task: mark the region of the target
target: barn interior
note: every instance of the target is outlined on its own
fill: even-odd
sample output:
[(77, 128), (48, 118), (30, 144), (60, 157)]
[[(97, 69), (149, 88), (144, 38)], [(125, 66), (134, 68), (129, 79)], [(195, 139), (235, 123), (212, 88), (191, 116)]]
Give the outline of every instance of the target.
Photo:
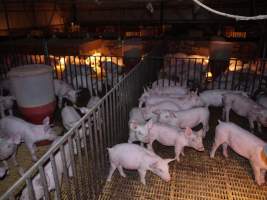
[[(1, 0), (0, 5), (0, 107), (1, 112), (0, 127), (0, 141), (5, 132), (1, 120), (11, 115), (36, 125), (42, 124), (45, 117), (49, 115), (52, 128), (59, 138), (53, 143), (47, 139), (36, 142), (37, 160), (33, 161), (25, 140), (21, 139), (20, 143), (16, 144), (17, 160), (24, 172), (20, 172), (10, 156), (6, 158), (0, 154), (0, 199), (97, 199), (102, 200), (163, 199), (244, 200), (267, 199), (267, 184), (259, 185), (255, 178), (255, 170), (251, 165), (252, 161), (229, 147), (229, 155), (226, 159), (220, 148), (213, 159), (209, 158), (219, 120), (224, 121), (222, 106), (209, 106), (209, 128), (203, 141), (205, 151), (201, 152), (191, 148), (185, 148), (184, 156), (180, 156), (180, 161), (174, 161), (169, 164), (170, 181), (166, 182), (150, 171), (146, 175), (146, 185), (141, 184), (138, 171), (125, 168), (126, 178), (116, 171), (110, 182), (106, 181), (109, 173), (111, 163), (107, 149), (119, 143), (127, 143), (130, 130), (129, 124), (131, 108), (138, 107), (141, 95), (152, 88), (178, 87), (187, 88), (190, 93), (199, 97), (201, 93), (210, 90), (240, 91), (246, 93), (244, 97), (256, 102), (260, 96), (267, 96), (267, 2), (263, 0), (188, 0), (50, 0), (44, 1), (22, 0)], [(259, 139), (266, 146), (265, 165), (261, 170), (264, 181), (267, 168), (267, 130), (263, 123), (262, 130), (256, 128), (252, 131), (249, 121), (232, 110), (230, 120)], [(163, 158), (175, 158), (175, 148), (156, 141), (153, 145), (156, 154)], [(67, 85), (78, 94), (75, 102), (63, 93), (61, 105), (54, 80)], [(67, 107), (72, 107), (79, 116), (75, 124), (68, 129), (65, 124), (63, 110)], [(13, 96), (12, 113), (5, 107), (4, 102), (8, 96)], [(204, 124), (191, 127), (193, 131), (203, 130)], [(98, 98), (94, 105), (88, 106), (95, 97)], [(9, 169), (5, 169), (4, 160), (8, 163)], [(6, 170), (1, 178), (1, 168)], [(80, 108), (87, 108), (86, 113)], [(262, 113), (266, 109), (263, 104)], [(140, 145), (138, 141), (133, 143)]]

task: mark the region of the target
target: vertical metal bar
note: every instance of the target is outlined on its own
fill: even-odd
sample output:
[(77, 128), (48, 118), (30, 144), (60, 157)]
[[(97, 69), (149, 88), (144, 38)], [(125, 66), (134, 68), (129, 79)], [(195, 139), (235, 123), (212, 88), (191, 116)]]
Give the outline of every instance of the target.
[[(257, 61), (254, 73), (253, 77), (252, 86), (252, 91), (254, 91), (255, 84), (257, 76), (258, 68), (259, 62)], [(257, 89), (258, 89), (258, 88), (257, 87)]]
[(262, 80), (264, 76), (265, 72), (265, 65), (266, 63), (262, 58), (261, 63), (262, 63), (261, 66), (262, 67), (260, 75), (259, 85), (259, 89), (261, 89), (262, 85)]
[[(93, 170), (92, 166), (90, 169), (89, 156), (88, 151), (90, 151), (90, 150), (87, 144), (87, 139), (88, 139), (86, 131), (87, 131), (86, 128), (85, 121), (83, 121), (82, 124), (82, 135), (85, 140), (84, 141), (84, 146), (85, 158), (86, 162), (85, 162), (88, 169), (86, 170), (87, 174), (87, 184), (89, 185), (87, 185), (90, 189), (88, 196), (89, 198), (93, 199), (93, 194), (95, 193), (93, 185), (94, 181), (93, 180)], [(88, 123), (91, 123), (89, 122), (87, 122), (87, 127), (88, 125)]]
[(65, 178), (66, 176), (67, 182), (66, 180), (67, 190), (67, 195), (68, 199), (72, 199), (72, 194), (70, 185), (69, 174), (69, 170), (72, 170), (72, 173), (73, 171), (74, 170), (70, 167), (72, 166), (67, 166), (68, 164), (66, 159), (66, 155), (64, 154), (69, 154), (69, 150), (70, 146), (67, 144), (63, 145), (60, 145), (60, 153), (61, 159), (63, 166), (63, 174)]
[[(75, 191), (76, 199), (80, 199), (80, 195), (78, 187), (77, 172), (77, 170), (76, 168), (74, 156), (73, 149), (74, 151), (73, 142), (76, 142), (74, 138), (71, 138), (71, 136), (69, 137), (68, 138), (69, 151), (70, 155), (70, 163), (73, 171), (74, 183), (74, 187)], [(75, 145), (76, 147), (77, 149), (77, 145)]]
[(113, 111), (111, 99), (111, 95), (108, 95), (108, 100), (109, 106), (108, 104), (109, 116), (108, 114), (110, 123), (109, 125), (110, 125), (109, 127), (111, 132), (109, 133), (111, 133), (112, 141), (112, 147), (115, 143), (114, 132), (114, 127), (113, 129), (114, 125), (113, 122), (115, 122), (111, 119), (113, 119)]
[(241, 82), (245, 81), (241, 79), (243, 79), (243, 75), (244, 63), (242, 63), (241, 71), (240, 69), (239, 72), (239, 77), (238, 86), (238, 90), (240, 90), (241, 89), (242, 91), (241, 84), (244, 84)]
[(250, 77), (251, 65), (251, 61), (249, 61), (249, 63), (246, 74), (245, 86), (244, 91), (246, 91), (247, 93), (248, 85), (249, 81), (250, 83)]
[(235, 59), (235, 65), (232, 78), (231, 90), (235, 89), (234, 88), (235, 79), (236, 69), (237, 63)]
[(182, 60), (181, 65), (181, 75), (180, 73), (181, 77), (181, 86), (183, 86), (184, 80), (184, 76), (183, 78), (184, 74), (184, 67), (185, 61), (184, 63), (185, 59), (180, 59)]
[[(72, 67), (70, 57), (70, 53), (68, 56), (68, 66), (66, 66), (66, 73), (68, 82), (73, 86), (74, 86), (73, 82)], [(68, 67), (69, 69), (69, 75), (68, 72)], [(70, 81), (69, 79), (70, 76)]]
[(97, 168), (96, 161), (95, 150), (96, 150), (94, 146), (93, 132), (92, 125), (92, 121), (91, 114), (90, 114), (88, 119), (90, 123), (89, 126), (89, 130), (88, 137), (89, 135), (88, 141), (89, 139), (89, 144), (90, 148), (88, 148), (90, 153), (90, 160), (89, 171), (90, 169), (93, 176), (92, 175), (92, 180), (91, 184), (93, 184), (94, 190), (94, 195), (96, 195), (98, 190), (99, 190), (99, 186), (97, 180), (98, 182), (97, 172), (99, 169)]
[(57, 165), (55, 161), (54, 155), (52, 154), (51, 153), (50, 158), (51, 163), (53, 178), (54, 178), (55, 186), (56, 191), (55, 191), (57, 198), (57, 199), (61, 199), (60, 184), (59, 178), (61, 178), (61, 175), (60, 174), (58, 175)]
[[(203, 89), (203, 84), (202, 83), (203, 79), (203, 75), (204, 73), (202, 72), (207, 70), (203, 70), (205, 69), (203, 68), (207, 66), (204, 66), (204, 59), (202, 58), (201, 62), (201, 66), (199, 70), (199, 86), (202, 87), (198, 89)], [(205, 85), (204, 87), (206, 87)]]
[[(77, 89), (79, 88), (78, 76), (77, 71), (76, 59), (76, 55), (74, 55), (73, 58), (74, 58), (73, 63), (74, 68), (75, 78)], [(83, 83), (82, 78), (84, 77), (80, 76), (81, 84), (82, 85), (83, 85), (82, 81)]]
[[(229, 66), (226, 71), (225, 84), (225, 89), (231, 89), (229, 88), (228, 87), (228, 79), (230, 70)], [(231, 58), (229, 62), (230, 63), (231, 62)], [(230, 82), (230, 84), (231, 84), (231, 83)]]
[(28, 191), (29, 199), (31, 200), (35, 200), (36, 198), (34, 192), (33, 185), (32, 184), (32, 180), (29, 178), (26, 179), (27, 186), (26, 186)]
[[(66, 67), (65, 58), (65, 56), (61, 57), (63, 58), (63, 64), (60, 63), (60, 70), (61, 80), (64, 79), (63, 74), (63, 69), (67, 68)], [(62, 65), (63, 65), (63, 66), (62, 67)]]
[(93, 56), (91, 56), (89, 57), (90, 61), (90, 65), (89, 63), (90, 67), (89, 65), (90, 77), (89, 75), (90, 79), (90, 83), (91, 81), (90, 88), (88, 88), (91, 94), (89, 95), (93, 96), (96, 95), (93, 88), (93, 81), (92, 81), (94, 74), (93, 75), (92, 64)]
[(45, 175), (44, 169), (42, 165), (39, 165), (38, 167), (40, 175), (42, 185), (44, 192), (45, 199), (49, 200), (50, 199), (50, 195), (49, 194), (47, 182), (46, 177), (46, 173)]
[(194, 66), (193, 71), (193, 82), (196, 83), (196, 73), (197, 63), (197, 59), (199, 58), (195, 58)]
[[(177, 63), (177, 58), (174, 58), (175, 68), (175, 78), (176, 76), (175, 81), (175, 87), (177, 84), (177, 76), (178, 78), (177, 71), (177, 66), (178, 68)], [(180, 83), (181, 79), (180, 81), (179, 79), (180, 85), (181, 87), (181, 81)]]
[(79, 131), (80, 131), (78, 126), (75, 130), (75, 135), (77, 139), (76, 142), (77, 146), (78, 158), (78, 164), (76, 166), (78, 170), (77, 171), (78, 177), (77, 175), (78, 188), (80, 189), (78, 189), (81, 194), (82, 199), (88, 199), (86, 195), (87, 194), (83, 192), (86, 191), (87, 187), (86, 189), (84, 178), (84, 173), (85, 169), (84, 168), (84, 164), (82, 160), (81, 145), (81, 139), (83, 144), (85, 143), (85, 138), (82, 134), (80, 135)]
[(94, 69), (96, 73), (95, 80), (92, 81), (96, 84), (96, 89), (93, 87), (96, 91), (96, 93), (97, 95), (99, 91), (98, 84), (98, 73), (97, 69), (98, 71), (97, 66), (98, 68), (97, 58), (100, 58), (98, 56), (94, 56), (95, 64), (95, 69)]
[(110, 112), (109, 114), (109, 108), (108, 97), (104, 99), (103, 103), (105, 111), (105, 114), (102, 116), (105, 116), (104, 119), (105, 117), (106, 131), (108, 141), (107, 146), (110, 146), (112, 144), (111, 139), (111, 134), (110, 127), (109, 116)]

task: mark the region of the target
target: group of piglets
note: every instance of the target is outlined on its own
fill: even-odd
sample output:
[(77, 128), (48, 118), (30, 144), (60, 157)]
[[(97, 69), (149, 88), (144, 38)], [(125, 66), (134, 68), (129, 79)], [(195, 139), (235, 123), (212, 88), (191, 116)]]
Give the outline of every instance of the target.
[[(248, 118), (251, 128), (255, 127), (251, 125), (257, 122), (258, 127), (267, 125), (267, 113), (266, 108), (250, 99), (245, 92), (219, 89), (213, 90), (206, 90), (197, 95), (197, 91), (193, 92), (184, 87), (178, 86), (168, 86), (162, 87), (152, 84), (152, 89), (145, 89), (139, 100), (139, 107), (132, 108), (129, 115), (129, 136), (128, 143), (118, 144), (108, 149), (109, 157), (111, 166), (107, 181), (110, 181), (115, 169), (118, 168), (120, 175), (124, 177), (126, 176), (122, 168), (138, 170), (142, 184), (145, 184), (145, 174), (148, 169), (166, 181), (170, 180), (168, 163), (173, 160), (180, 161), (180, 154), (184, 155), (184, 147), (191, 147), (199, 151), (204, 151), (203, 141), (209, 128), (209, 106), (223, 107), (223, 112), (222, 116), (227, 122), (220, 121), (215, 130), (215, 140), (209, 157), (213, 158), (216, 150), (222, 143), (223, 147), (223, 155), (227, 158), (227, 146), (229, 146), (240, 155), (250, 160), (254, 173), (256, 183), (260, 185), (265, 182), (265, 173), (267, 169), (267, 144), (262, 140), (246, 130), (229, 121), (229, 112), (231, 109), (238, 114)], [(156, 140), (163, 145), (170, 146), (174, 146), (175, 152), (175, 159), (163, 159), (154, 153), (152, 144)], [(197, 126), (201, 123), (203, 128), (197, 131), (191, 129)], [(142, 145), (130, 144), (138, 140)], [(146, 149), (144, 143), (148, 145)]]
[[(31, 154), (32, 159), (35, 163), (37, 161), (36, 150), (36, 143), (40, 141), (47, 140), (53, 141), (57, 138), (57, 134), (53, 130), (51, 126), (49, 117), (47, 117), (43, 120), (43, 124), (37, 125), (26, 121), (13, 115), (12, 109), (15, 98), (12, 96), (0, 96), (0, 111), (1, 115), (0, 124), (0, 161), (2, 161), (0, 167), (0, 179), (4, 178), (9, 172), (7, 161), (10, 157), (16, 167), (17, 165), (22, 176), (24, 170), (19, 166), (16, 160), (16, 154), (18, 147), (20, 143), (24, 142), (26, 146)], [(63, 81), (59, 80), (54, 80), (54, 84), (55, 94), (58, 98), (58, 104), (61, 109), (63, 97), (64, 97), (75, 104), (79, 91), (74, 90), (71, 86)], [(63, 125), (68, 131), (81, 117), (73, 107), (68, 106), (64, 108), (63, 107), (62, 111)], [(8, 80), (0, 82), (1, 94), (4, 90), (8, 90), (9, 94), (13, 94), (10, 90), (10, 85), (8, 85)], [(99, 100), (99, 97), (94, 97), (88, 104), (89, 108), (82, 108), (82, 111), (85, 112), (89, 110), (95, 102)], [(8, 109), (9, 115), (4, 112)]]

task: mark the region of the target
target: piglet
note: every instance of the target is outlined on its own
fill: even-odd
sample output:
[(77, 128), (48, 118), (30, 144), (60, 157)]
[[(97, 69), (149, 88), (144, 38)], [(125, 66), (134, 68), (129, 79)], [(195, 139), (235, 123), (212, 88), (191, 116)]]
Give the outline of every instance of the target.
[(223, 122), (219, 121), (219, 123), (216, 127), (215, 132), (215, 138), (212, 149), (210, 153), (210, 157), (213, 158), (217, 149), (220, 145), (223, 145), (223, 155), (228, 158), (227, 146), (229, 146), (237, 153), (245, 158), (249, 159), (251, 165), (254, 173), (256, 184), (261, 185), (265, 183), (265, 176), (267, 168), (267, 143), (257, 137), (246, 130), (240, 127), (233, 123), (229, 122)]
[[(128, 143), (131, 143), (135, 141), (140, 141), (143, 139), (140, 139), (137, 137), (136, 130), (131, 127), (136, 123), (141, 124), (145, 124), (146, 122), (146, 120), (145, 120), (140, 108), (135, 107), (133, 108), (132, 108), (129, 114), (129, 123), (128, 121), (129, 129), (129, 134)], [(144, 144), (142, 143), (141, 143), (142, 145)]]
[(81, 118), (81, 117), (74, 107), (65, 105), (63, 109), (61, 111), (61, 116), (63, 125), (66, 130), (69, 130), (76, 125), (76, 124)]
[(41, 125), (36, 125), (25, 121), (19, 118), (12, 116), (8, 116), (3, 118), (0, 120), (0, 130), (10, 138), (15, 137), (20, 137), (20, 139), (18, 143), (23, 142), (25, 143), (30, 152), (32, 156), (32, 161), (37, 161), (37, 158), (35, 154), (36, 147), (35, 143), (44, 140), (53, 140), (57, 137), (50, 127), (49, 122), (49, 117), (47, 117), (43, 120), (43, 124)]
[(0, 179), (4, 178), (7, 173), (7, 170), (5, 166), (1, 166), (0, 169)]
[(230, 110), (232, 110), (239, 115), (248, 119), (251, 131), (253, 131), (254, 127), (254, 122), (257, 122), (257, 127), (259, 132), (262, 132), (261, 127), (262, 124), (265, 127), (267, 127), (267, 109), (262, 106), (248, 97), (244, 96), (240, 94), (228, 93), (224, 94), (223, 95), (223, 106), (224, 104), (223, 112), (227, 121), (229, 121), (229, 118)]
[[(147, 139), (145, 139), (148, 144), (148, 146), (147, 146), (149, 150), (153, 151), (152, 143), (156, 140), (160, 143), (167, 146), (174, 146), (175, 148), (176, 159), (179, 163), (180, 159), (180, 154), (184, 155), (183, 154), (183, 151), (185, 146), (191, 147), (197, 150), (198, 151), (204, 151), (203, 140), (202, 142), (203, 133), (203, 129), (200, 130), (196, 132), (193, 132), (191, 128), (187, 127), (185, 128), (187, 129), (177, 129), (177, 127), (172, 126), (165, 124), (156, 122), (156, 123), (151, 120), (150, 119), (145, 126), (148, 130), (147, 129), (148, 134), (145, 138)], [(139, 134), (144, 134), (140, 130)]]
[(119, 172), (122, 177), (126, 177), (125, 172), (124, 174), (123, 168), (134, 170), (138, 170), (141, 181), (142, 184), (146, 185), (145, 177), (147, 169), (151, 171), (160, 177), (165, 181), (170, 181), (171, 179), (169, 172), (169, 168), (168, 163), (175, 159), (163, 159), (154, 153), (138, 145), (134, 144), (122, 143), (123, 144), (118, 144), (112, 147), (113, 148), (108, 148), (110, 163), (111, 164), (109, 174), (106, 181), (111, 181), (111, 178), (117, 167)]
[(209, 129), (209, 118), (210, 114), (208, 108), (206, 107), (197, 107), (199, 108), (194, 108), (186, 110), (179, 111), (173, 112), (175, 111), (165, 110), (160, 110), (153, 112), (157, 114), (158, 114), (158, 121), (164, 123), (180, 128), (184, 128), (188, 127), (192, 128), (196, 126), (201, 123), (202, 123), (203, 127), (203, 137), (205, 137), (206, 133)]
[[(36, 200), (39, 200), (44, 198), (44, 187), (43, 189), (41, 178), (39, 173), (38, 173), (32, 178), (33, 189)], [(48, 191), (51, 191), (55, 190), (55, 182), (53, 174), (52, 165), (50, 159), (44, 166), (44, 171), (48, 188)], [(63, 176), (63, 162), (60, 151), (56, 151), (58, 152), (54, 155), (57, 173), (59, 184), (61, 184)], [(67, 143), (63, 145), (64, 152), (65, 156), (65, 160), (66, 162), (65, 164), (67, 168), (68, 172), (68, 176), (72, 178), (73, 174), (72, 168), (70, 162), (70, 153), (69, 144)], [(30, 200), (29, 196), (28, 189), (29, 188), (25, 187), (22, 192), (21, 197), (20, 195), (20, 200)], [(57, 144), (61, 139), (61, 137), (58, 137), (52, 144), (50, 148), (54, 148), (52, 147)], [(75, 140), (73, 138), (73, 146), (76, 146)], [(56, 196), (55, 194), (55, 199), (57, 199)]]
[(9, 114), (9, 115), (13, 115), (13, 111), (12, 109), (14, 104), (14, 100), (16, 100), (14, 96), (0, 96), (0, 110), (1, 118), (5, 116), (5, 110), (8, 110)]
[(248, 96), (247, 93), (246, 93), (242, 91), (237, 91), (221, 89), (216, 89), (212, 90), (208, 90), (204, 91), (199, 94), (200, 98), (204, 101), (206, 107), (211, 106), (218, 107), (223, 106), (223, 102), (222, 101), (223, 95), (228, 93), (239, 94), (247, 97)]
[(58, 105), (60, 109), (62, 106), (62, 102), (64, 97), (65, 98), (69, 100), (73, 103), (76, 103), (77, 97), (77, 95), (79, 91), (74, 90), (72, 86), (68, 84), (61, 80), (56, 80), (55, 78), (54, 83), (55, 94), (58, 98)]
[[(17, 146), (20, 142), (20, 138), (18, 135), (18, 137), (16, 136), (8, 138), (1, 133), (0, 136), (0, 161), (2, 161), (4, 165), (5, 166), (1, 167), (2, 171), (8, 174), (9, 170), (7, 159), (11, 158), (12, 161), (14, 165), (19, 167), (19, 171), (20, 175), (23, 175), (24, 171), (18, 164), (16, 160), (16, 156)], [(5, 175), (4, 173), (3, 176)]]

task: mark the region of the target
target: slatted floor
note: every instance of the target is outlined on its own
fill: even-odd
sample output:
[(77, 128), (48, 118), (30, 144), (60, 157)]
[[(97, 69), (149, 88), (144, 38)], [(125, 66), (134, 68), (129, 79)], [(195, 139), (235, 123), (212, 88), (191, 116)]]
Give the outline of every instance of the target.
[[(205, 152), (198, 152), (189, 148), (185, 148), (185, 157), (181, 157), (180, 163), (173, 161), (170, 165), (170, 173), (172, 178), (170, 182), (165, 182), (149, 171), (146, 176), (147, 185), (143, 186), (139, 180), (138, 172), (125, 170), (127, 178), (121, 177), (117, 170), (114, 174), (111, 182), (106, 184), (98, 200), (177, 200), (251, 200), (267, 200), (267, 183), (263, 186), (259, 186), (255, 184), (252, 170), (248, 161), (241, 157), (231, 150), (229, 150), (229, 158), (225, 159), (222, 155), (221, 146), (217, 151), (214, 159), (210, 159), (209, 154), (212, 145), (214, 134), (214, 130), (216, 122), (220, 115), (220, 111), (215, 109), (212, 112), (210, 125), (212, 125), (208, 135), (204, 142), (205, 148)], [(165, 147), (156, 143), (156, 153), (165, 158), (174, 156), (174, 147)], [(233, 114), (231, 120), (241, 125), (247, 126), (247, 121)]]

